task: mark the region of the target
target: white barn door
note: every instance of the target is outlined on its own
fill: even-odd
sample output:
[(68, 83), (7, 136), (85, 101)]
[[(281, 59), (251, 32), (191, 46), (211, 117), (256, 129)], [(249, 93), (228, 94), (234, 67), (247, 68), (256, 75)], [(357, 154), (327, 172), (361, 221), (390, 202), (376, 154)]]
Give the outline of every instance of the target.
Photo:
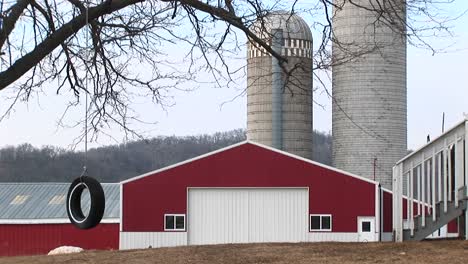
[(187, 220), (188, 226), (188, 243), (192, 245), (211, 244), (238, 243), (267, 242), (296, 242), (307, 241), (308, 229), (308, 190), (300, 188), (202, 188), (190, 188), (188, 196), (188, 215)]
[(369, 242), (376, 241), (376, 237), (377, 235), (375, 232), (375, 218), (373, 217), (358, 217), (358, 242)]

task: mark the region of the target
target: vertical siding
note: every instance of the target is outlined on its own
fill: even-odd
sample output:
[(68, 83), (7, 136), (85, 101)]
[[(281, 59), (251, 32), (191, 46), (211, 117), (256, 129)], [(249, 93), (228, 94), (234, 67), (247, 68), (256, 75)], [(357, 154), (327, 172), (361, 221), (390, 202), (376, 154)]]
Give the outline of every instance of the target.
[(178, 166), (152, 174), (140, 179), (123, 184), (123, 216), (122, 223), (124, 232), (164, 232), (164, 213), (171, 213), (187, 214), (187, 188), (200, 187), (225, 187), (232, 188), (247, 187), (252, 188), (256, 187), (269, 188), (294, 187), (309, 187), (308, 209), (310, 214), (331, 214), (333, 218), (333, 232), (339, 232), (350, 233), (357, 232), (357, 216), (375, 216), (375, 184), (302, 160), (251, 144), (247, 143), (230, 149)]
[(123, 250), (132, 249), (136, 249), (165, 247), (170, 247), (187, 245), (187, 232), (120, 232), (120, 244), (119, 249)]
[[(382, 205), (382, 219), (383, 223), (382, 224), (383, 228), (382, 232), (390, 232), (390, 234), (393, 230), (393, 222), (392, 201), (392, 193), (384, 191), (383, 190), (382, 200), (383, 198)], [(404, 208), (403, 213), (403, 218), (406, 218), (406, 211)], [(403, 204), (405, 207), (406, 203), (406, 199), (404, 199)]]
[(340, 233), (336, 232), (312, 232), (308, 234), (307, 241), (310, 242), (358, 242), (358, 233), (350, 232), (344, 232)]
[(80, 247), (86, 249), (99, 249), (103, 250), (110, 249), (118, 249), (119, 241), (119, 224), (100, 224), (95, 228), (88, 230), (81, 230), (76, 228), (70, 224), (40, 224), (18, 225), (0, 225), (0, 256), (13, 256), (24, 255), (47, 254), (50, 250), (63, 245)]
[(389, 242), (393, 241), (393, 234), (390, 232), (383, 232), (381, 235), (381, 241), (385, 242)]
[(307, 241), (308, 227), (308, 189), (283, 189), (279, 188), (273, 189), (268, 188), (264, 189), (222, 189), (189, 189), (189, 211), (188, 219), (189, 244), (249, 243), (260, 242), (300, 242)]
[[(224, 189), (211, 189), (209, 192), (204, 189), (189, 190), (188, 231), (189, 229), (189, 244), (207, 244), (230, 243), (239, 243), (248, 241), (249, 235), (249, 219), (246, 217), (249, 206), (248, 195), (248, 190), (238, 190), (235, 192), (231, 192)], [(198, 236), (203, 233), (203, 240)], [(237, 228), (241, 226), (246, 228)]]
[(459, 218), (457, 218), (448, 223), (447, 228), (447, 232), (450, 233), (458, 234), (459, 230), (458, 229), (458, 222)]

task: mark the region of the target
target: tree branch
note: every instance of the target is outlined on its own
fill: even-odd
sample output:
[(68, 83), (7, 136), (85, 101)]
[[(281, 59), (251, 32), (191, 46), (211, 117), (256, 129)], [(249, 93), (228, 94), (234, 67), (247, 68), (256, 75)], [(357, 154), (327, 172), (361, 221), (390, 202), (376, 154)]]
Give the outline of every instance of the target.
[(3, 26), (0, 31), (0, 50), (2, 49), (8, 37), (14, 28), (16, 23), (20, 17), (23, 12), (31, 2), (31, 0), (18, 0), (16, 4), (10, 8), (10, 14), (3, 19)]
[[(6, 70), (0, 73), (0, 91), (17, 80), (23, 75), (31, 69), (52, 51), (59, 46), (66, 40), (77, 32), (87, 24), (86, 15), (82, 13), (72, 19), (67, 23), (62, 26), (50, 35), (42, 42), (36, 46), (33, 50), (19, 59)], [(94, 7), (89, 8), (88, 15), (89, 21), (105, 15), (122, 9), (126, 7), (146, 0), (108, 0)]]

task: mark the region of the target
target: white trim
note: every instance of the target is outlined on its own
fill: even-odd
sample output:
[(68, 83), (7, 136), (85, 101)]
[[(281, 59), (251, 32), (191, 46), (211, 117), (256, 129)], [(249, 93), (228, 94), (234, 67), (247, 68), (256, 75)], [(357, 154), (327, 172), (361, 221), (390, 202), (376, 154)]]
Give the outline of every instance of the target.
[(223, 151), (231, 149), (244, 144), (248, 142), (249, 141), (244, 141), (237, 143), (208, 153), (174, 164), (166, 167), (151, 171), (141, 175), (125, 180), (120, 182), (120, 184), (124, 184), (141, 179), (142, 178), (158, 173), (177, 167), (197, 160), (216, 154)]
[[(35, 186), (39, 185), (43, 186), (60, 185), (70, 185), (70, 182), (1, 182), (0, 185), (35, 185)], [(116, 182), (114, 183), (101, 183), (101, 185), (117, 185), (120, 183)]]
[(375, 232), (376, 228), (376, 221), (375, 217), (371, 216), (358, 216), (357, 219), (357, 226), (358, 242), (367, 242), (365, 241), (359, 241), (359, 238), (361, 227), (361, 223), (365, 221), (368, 222), (374, 223), (374, 229), (373, 233), (372, 230), (368, 231), (361, 231), (363, 233), (371, 233), (373, 236), (373, 240), (371, 241), (366, 241), (369, 242), (374, 242), (378, 240), (376, 237), (378, 234)]
[[(383, 187), (381, 187), (381, 190), (391, 194), (393, 194), (393, 191), (390, 190)], [(405, 197), (404, 195), (403, 197)]]
[(396, 164), (402, 163), (405, 160), (411, 157), (415, 154), (419, 152), (435, 142), (439, 139), (443, 137), (451, 132), (466, 122), (468, 122), (468, 118), (464, 118), (463, 121), (459, 122), (455, 125), (450, 128), (443, 133), (433, 139), (428, 143), (415, 150), (411, 153), (402, 158), (398, 161), (397, 160)]
[(375, 233), (378, 234), (380, 233), (380, 212), (381, 204), (380, 206), (381, 198), (383, 201), (383, 197), (380, 197), (379, 188), (377, 184), (375, 187)]
[(150, 247), (155, 248), (166, 247), (187, 246), (187, 232), (119, 232), (119, 250), (138, 249), (146, 249)]
[(307, 242), (357, 242), (358, 240), (358, 233), (356, 232), (309, 232), (307, 238)]
[(219, 186), (212, 187), (214, 186), (208, 187), (189, 187), (191, 186), (187, 187), (187, 191), (189, 189), (307, 189), (307, 191), (309, 191), (309, 187), (308, 186), (300, 187), (302, 186), (284, 187), (282, 186), (278, 187), (272, 186), (274, 187), (251, 187), (253, 186), (247, 187), (238, 186), (236, 187), (222, 187), (224, 186), (217, 187)]
[(447, 238), (458, 238), (460, 236), (459, 233), (451, 233), (447, 232), (446, 237)]
[(123, 185), (121, 184), (119, 184), (120, 199), (119, 206), (119, 220), (120, 218), (119, 225), (119, 231), (122, 232), (123, 230)]
[(189, 216), (190, 216), (189, 211), (189, 187), (186, 187), (186, 214), (185, 221), (186, 243), (188, 244), (190, 240), (189, 239), (188, 221), (190, 221)]
[[(318, 232), (316, 231), (325, 232), (331, 232), (332, 230), (332, 226), (333, 218), (331, 214), (309, 214), (309, 231), (312, 232)], [(312, 224), (312, 217), (314, 216), (319, 216), (320, 218), (320, 229), (312, 229), (311, 222)], [(330, 217), (330, 228), (328, 229), (323, 229), (322, 226), (322, 217)]]
[[(164, 214), (164, 231), (171, 232), (181, 232), (179, 231), (185, 232), (186, 230), (186, 215), (184, 214)], [(170, 216), (174, 217), (174, 229), (167, 229), (166, 226), (166, 216)], [(177, 228), (176, 225), (176, 217), (181, 217), (179, 216), (183, 216), (184, 222), (184, 227), (182, 228)]]
[(425, 221), (426, 219), (425, 215), (426, 209), (425, 205), (426, 201), (426, 161), (424, 161), (425, 156), (423, 151), (422, 155), (423, 161), (421, 167), (421, 190), (422, 212), (421, 210), (422, 218), (422, 226), (424, 229), (426, 225)]
[(364, 177), (353, 174), (336, 168), (307, 159), (290, 153), (267, 146), (259, 143), (248, 140), (241, 142), (210, 152), (194, 158), (171, 165), (167, 167), (156, 170), (134, 177), (121, 182), (119, 184), (124, 184), (141, 179), (142, 178), (174, 168), (197, 160), (208, 157), (213, 155), (245, 144), (249, 144), (275, 152), (292, 158), (306, 162), (310, 164), (324, 168), (348, 176), (356, 178), (360, 180), (365, 181), (372, 184), (378, 184), (378, 182), (368, 179)]
[(431, 174), (430, 173), (431, 181), (431, 190), (432, 200), (431, 207), (432, 205), (431, 211), (433, 218), (433, 222), (437, 221), (436, 220), (436, 185), (435, 187), (436, 181), (435, 182), (436, 174), (435, 172), (436, 168), (436, 163), (437, 159), (436, 156), (435, 149), (433, 150), (432, 163), (430, 163), (431, 169), (430, 168)]
[(270, 147), (256, 142), (250, 141), (246, 142), (269, 150), (275, 152), (306, 162), (310, 164), (314, 165), (330, 170), (343, 174), (374, 184), (378, 184), (378, 182), (371, 180), (367, 178), (350, 173), (321, 163), (304, 158), (287, 152)]
[[(70, 220), (67, 218), (59, 218), (55, 219), (0, 219), (0, 224), (71, 224)], [(117, 218), (110, 218), (106, 219), (103, 219), (100, 223), (106, 224), (111, 223), (119, 223), (121, 219)]]
[[(468, 193), (468, 119), (465, 123), (465, 138), (464, 159), (465, 157), (464, 163), (465, 185), (465, 189)], [(465, 240), (468, 240), (468, 210), (465, 210)]]
[[(82, 223), (87, 220), (87, 219), (89, 216), (89, 214), (85, 216), (84, 217), (81, 221), (76, 219), (74, 216), (73, 211), (71, 205), (71, 198), (72, 198), (77, 187), (81, 186), (79, 185), (84, 185), (86, 190), (87, 188), (89, 192), (89, 187), (84, 182), (80, 182), (74, 187), (70, 193), (68, 200), (68, 212), (70, 217), (77, 223)], [(82, 191), (79, 197), (80, 200), (82, 197)], [(83, 208), (80, 208), (80, 212), (82, 209)], [(91, 196), (91, 194), (89, 195)], [(89, 198), (91, 199), (91, 197)]]

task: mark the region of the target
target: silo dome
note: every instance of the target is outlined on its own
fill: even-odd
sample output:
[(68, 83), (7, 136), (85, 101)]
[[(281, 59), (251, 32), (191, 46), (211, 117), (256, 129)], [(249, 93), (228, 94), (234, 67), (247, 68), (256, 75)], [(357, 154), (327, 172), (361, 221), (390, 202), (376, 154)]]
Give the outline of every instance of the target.
[[(312, 159), (312, 138), (313, 134), (312, 119), (312, 33), (306, 22), (298, 15), (285, 12), (273, 12), (251, 26), (250, 30), (267, 43), (272, 45), (272, 32), (278, 29), (282, 29), (282, 41), (278, 48), (283, 56), (287, 59), (287, 63), (283, 65), (290, 75), (286, 76), (285, 72), (279, 72), (280, 78), (273, 77), (275, 71), (271, 68), (277, 67), (273, 62), (273, 57), (262, 47), (250, 41), (247, 46), (247, 80), (248, 84), (247, 91), (247, 138), (253, 141), (280, 149), (308, 159)], [(272, 80), (280, 80), (280, 85)], [(278, 114), (281, 121), (278, 122)], [(277, 104), (278, 100), (282, 102)]]
[(263, 29), (259, 20), (250, 27), (253, 32), (262, 37), (262, 39), (268, 39), (272, 29), (281, 29), (283, 32), (283, 39), (297, 39), (306, 40), (312, 42), (312, 34), (310, 29), (308, 25), (300, 16), (283, 11), (276, 11), (278, 12), (273, 12), (264, 18), (264, 24)]

